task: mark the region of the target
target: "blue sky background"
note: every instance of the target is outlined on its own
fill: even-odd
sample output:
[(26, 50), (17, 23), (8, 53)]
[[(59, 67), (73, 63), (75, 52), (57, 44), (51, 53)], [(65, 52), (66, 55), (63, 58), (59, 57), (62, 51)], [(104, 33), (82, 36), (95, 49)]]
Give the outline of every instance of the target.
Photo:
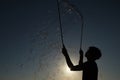
[[(70, 76), (66, 76), (64, 72), (62, 67), (65, 65), (66, 66), (64, 58), (62, 54), (61, 53), (61, 48), (60, 33), (58, 25), (58, 16), (56, 0), (19, 0), (21, 1), (15, 0), (1, 0), (0, 3), (0, 80), (54, 80), (69, 80), (81, 80), (81, 72), (78, 72), (74, 73), (74, 77)], [(119, 33), (120, 35), (120, 2), (117, 0), (70, 0), (70, 2), (80, 9), (84, 17), (85, 26), (84, 28), (83, 45), (82, 49), (83, 47), (84, 53), (88, 48), (90, 46), (95, 46), (101, 49), (101, 51), (103, 55), (101, 59), (96, 62), (98, 62), (99, 72), (99, 80), (119, 80), (120, 78), (119, 73), (120, 75), (120, 71), (119, 69), (120, 65), (119, 60), (120, 62), (120, 43), (119, 45), (120, 38)], [(65, 14), (64, 12), (66, 7), (61, 6), (62, 23), (64, 36), (64, 41), (72, 60), (76, 65), (78, 61), (78, 58), (79, 44), (80, 40), (79, 38), (80, 36), (80, 25), (81, 25), (79, 17), (73, 12), (71, 11)]]

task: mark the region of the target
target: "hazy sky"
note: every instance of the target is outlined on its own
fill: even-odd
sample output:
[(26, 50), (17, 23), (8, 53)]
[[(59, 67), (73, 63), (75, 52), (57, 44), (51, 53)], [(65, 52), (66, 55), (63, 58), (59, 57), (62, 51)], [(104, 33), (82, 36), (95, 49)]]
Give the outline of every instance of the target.
[[(60, 34), (58, 20), (58, 16), (56, 0), (18, 0), (1, 0), (0, 3), (0, 80), (62, 80), (81, 80), (81, 76), (82, 74), (81, 72), (67, 73), (66, 74), (65, 69), (68, 66), (65, 64), (65, 60), (61, 52), (61, 47)], [(83, 15), (85, 24), (84, 28), (83, 47), (84, 52), (87, 50), (89, 46), (95, 46), (101, 49), (102, 54), (102, 58), (101, 59), (97, 61), (99, 69), (99, 80), (119, 80), (120, 78), (119, 73), (120, 75), (120, 69), (119, 71), (120, 63), (120, 43), (119, 45), (120, 38), (119, 33), (120, 35), (120, 1), (118, 0), (70, 0), (70, 3), (74, 4), (81, 11)], [(80, 28), (81, 22), (78, 15), (76, 15), (74, 11), (70, 11), (68, 12), (67, 13), (68, 9), (61, 1), (60, 5), (62, 18), (62, 22), (64, 37), (64, 41), (72, 60), (76, 65), (78, 61), (79, 42), (80, 42), (79, 36), (80, 38)]]

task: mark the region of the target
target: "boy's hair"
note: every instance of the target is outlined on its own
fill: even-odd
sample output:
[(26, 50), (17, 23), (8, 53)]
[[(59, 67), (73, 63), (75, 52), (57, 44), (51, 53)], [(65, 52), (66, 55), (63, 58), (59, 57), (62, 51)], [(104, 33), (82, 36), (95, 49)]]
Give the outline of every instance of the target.
[(96, 47), (93, 46), (89, 47), (89, 48), (85, 55), (89, 60), (97, 60), (98, 59), (102, 56), (101, 51)]

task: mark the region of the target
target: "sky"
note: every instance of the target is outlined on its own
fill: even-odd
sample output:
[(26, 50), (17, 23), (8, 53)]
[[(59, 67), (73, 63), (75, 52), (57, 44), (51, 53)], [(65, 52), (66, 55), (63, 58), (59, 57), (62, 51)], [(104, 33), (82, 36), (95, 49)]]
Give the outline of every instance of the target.
[[(64, 57), (61, 52), (61, 41), (59, 25), (58, 18), (57, 5), (56, 0), (1, 0), (0, 3), (0, 80), (62, 80), (82, 80), (82, 71), (76, 72), (72, 72), (66, 70), (67, 66)], [(120, 38), (119, 34), (120, 34), (120, 0), (69, 0), (71, 4), (74, 4), (79, 10), (82, 14), (84, 19), (84, 23), (83, 39), (82, 48), (85, 53), (90, 46), (94, 46), (98, 47), (101, 51), (102, 55), (101, 59), (97, 61), (98, 66), (99, 70), (99, 76), (98, 80), (119, 80), (120, 78), (119, 73), (120, 75), (120, 71), (119, 69), (120, 65), (119, 60), (120, 62), (120, 43), (119, 45)], [(81, 21), (79, 16), (73, 11), (69, 11), (68, 7), (61, 1), (60, 4), (61, 17), (63, 30), (64, 42), (65, 45), (74, 64), (77, 64), (79, 59), (78, 56), (80, 40)], [(85, 57), (83, 61), (86, 61)]]

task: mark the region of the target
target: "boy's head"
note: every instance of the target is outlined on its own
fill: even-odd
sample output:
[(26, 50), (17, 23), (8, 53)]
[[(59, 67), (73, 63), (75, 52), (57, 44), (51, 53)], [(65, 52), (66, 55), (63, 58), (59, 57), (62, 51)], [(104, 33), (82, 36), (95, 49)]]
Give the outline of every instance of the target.
[(89, 48), (86, 53), (85, 56), (88, 60), (89, 61), (93, 60), (92, 61), (99, 59), (102, 55), (101, 52), (98, 48), (94, 47), (89, 47)]

